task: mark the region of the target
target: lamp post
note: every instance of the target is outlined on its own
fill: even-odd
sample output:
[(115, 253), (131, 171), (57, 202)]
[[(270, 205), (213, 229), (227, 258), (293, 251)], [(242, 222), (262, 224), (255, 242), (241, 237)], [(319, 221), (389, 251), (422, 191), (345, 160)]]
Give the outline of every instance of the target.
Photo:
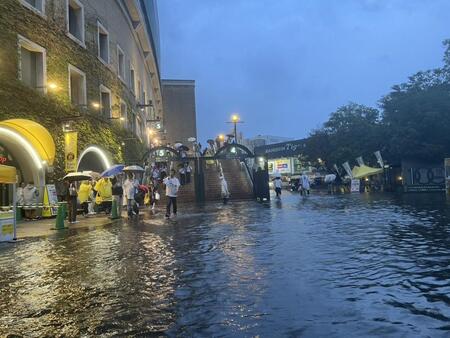
[(243, 123), (243, 121), (241, 121), (239, 115), (235, 114), (234, 113), (231, 117), (231, 121), (227, 122), (228, 123), (233, 123), (234, 125), (234, 137), (236, 144), (237, 142), (237, 124), (239, 123)]

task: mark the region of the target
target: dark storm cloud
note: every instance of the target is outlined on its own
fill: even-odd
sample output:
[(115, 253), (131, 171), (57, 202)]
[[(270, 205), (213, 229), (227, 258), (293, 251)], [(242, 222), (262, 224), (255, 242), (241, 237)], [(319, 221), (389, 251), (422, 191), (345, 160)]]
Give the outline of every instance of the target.
[(257, 134), (270, 134), (303, 137), (327, 118), (328, 114), (341, 105), (351, 101), (372, 105), (395, 84), (406, 80), (408, 76), (417, 71), (438, 66), (442, 57), (441, 41), (450, 36), (450, 1), (442, 0), (425, 1), (419, 0), (276, 0), (160, 0), (159, 4), (162, 48), (162, 77), (195, 79), (197, 86), (197, 107), (199, 135), (202, 140), (229, 128), (224, 122), (232, 112), (239, 112), (246, 123), (241, 126), (248, 137)]

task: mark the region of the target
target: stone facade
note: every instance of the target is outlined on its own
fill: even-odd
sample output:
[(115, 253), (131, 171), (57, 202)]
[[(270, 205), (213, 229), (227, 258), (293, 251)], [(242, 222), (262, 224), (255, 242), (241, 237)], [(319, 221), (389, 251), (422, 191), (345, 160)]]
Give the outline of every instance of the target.
[[(154, 51), (154, 45), (146, 16), (150, 12), (144, 5), (154, 2), (147, 0), (1, 0), (0, 5), (0, 41), (2, 48), (0, 55), (0, 120), (17, 117), (31, 119), (44, 125), (53, 135), (57, 148), (56, 172), (61, 174), (63, 146), (62, 122), (71, 117), (77, 117), (74, 124), (79, 133), (79, 152), (88, 144), (97, 144), (109, 151), (116, 162), (138, 160), (147, 146), (147, 120), (163, 116), (162, 98), (157, 57)], [(27, 44), (44, 52), (44, 67), (41, 71), (43, 79), (42, 84), (33, 88), (26, 83), (26, 78), (22, 76), (27, 60), (27, 51), (20, 45)], [(84, 103), (79, 105), (72, 104), (69, 74), (72, 68), (85, 77)], [(99, 57), (99, 30), (107, 34), (109, 57), (106, 61)], [(80, 33), (83, 38), (78, 39), (69, 33), (69, 16), (81, 20)], [(102, 91), (110, 93), (110, 109), (102, 109)], [(119, 77), (119, 49), (122, 54), (123, 76)], [(69, 5), (83, 11), (78, 13), (69, 12)], [(134, 69), (134, 81), (131, 80), (131, 69)], [(75, 16), (81, 13), (82, 19)]]
[(164, 124), (166, 131), (166, 143), (174, 144), (176, 142), (181, 142), (186, 145), (190, 146), (189, 138), (193, 137), (197, 138), (196, 117), (195, 94), (195, 81), (191, 80), (167, 80), (163, 79), (162, 81), (164, 104)]

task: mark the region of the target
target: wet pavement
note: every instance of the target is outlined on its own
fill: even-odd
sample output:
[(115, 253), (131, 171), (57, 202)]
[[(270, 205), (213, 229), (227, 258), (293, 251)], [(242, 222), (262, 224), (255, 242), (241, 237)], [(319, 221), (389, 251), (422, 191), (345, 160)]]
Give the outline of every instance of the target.
[(299, 337), (450, 337), (450, 206), (443, 196), (429, 195), (411, 195), (400, 197), (389, 195), (313, 195), (307, 198), (283, 192), (282, 200), (263, 205), (252, 202), (235, 202), (228, 205), (210, 204), (200, 207), (184, 207), (176, 220), (165, 221), (161, 214), (132, 222), (125, 221), (101, 226), (79, 228), (39, 237), (28, 238), (16, 244), (0, 244), (0, 335), (21, 335), (25, 337), (60, 336), (152, 336)]

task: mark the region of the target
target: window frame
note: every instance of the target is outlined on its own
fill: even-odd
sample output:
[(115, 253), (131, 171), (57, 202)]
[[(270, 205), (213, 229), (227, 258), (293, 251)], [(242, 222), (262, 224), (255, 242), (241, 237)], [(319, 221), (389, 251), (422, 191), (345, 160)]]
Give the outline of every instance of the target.
[[(125, 59), (125, 54), (123, 50), (118, 43), (116, 47), (117, 65), (117, 73), (120, 80), (125, 84), (126, 84), (126, 78)], [(120, 60), (119, 51), (123, 56), (123, 77), (122, 74), (120, 72)]]
[[(78, 68), (70, 64), (68, 66), (68, 81), (69, 95), (70, 103), (75, 106), (82, 106), (87, 107), (87, 91), (86, 74)], [(83, 99), (83, 103), (81, 104), (75, 105), (72, 103), (71, 84), (71, 83), (70, 79), (72, 71), (73, 72), (77, 73), (82, 76), (84, 84), (84, 85), (82, 89)]]
[[(129, 81), (130, 89), (134, 96), (136, 97), (136, 72), (134, 66), (133, 66), (130, 61), (130, 77)], [(131, 72), (133, 72), (133, 76), (131, 76)]]
[(100, 111), (103, 117), (103, 108), (102, 93), (108, 93), (109, 95), (109, 116), (106, 117), (111, 118), (113, 117), (112, 106), (112, 93), (110, 89), (102, 84), (99, 87), (99, 91), (100, 101), (99, 99), (100, 107)]
[[(100, 21), (97, 20), (97, 42), (98, 52), (97, 54), (98, 58), (103, 64), (108, 65), (110, 64), (111, 57), (110, 52), (110, 35), (108, 30), (102, 25)], [(107, 60), (104, 60), (101, 56), (101, 52), (100, 45), (101, 47), (100, 40), (100, 34), (103, 30), (102, 34), (107, 35)]]
[[(78, 0), (66, 0), (66, 35), (71, 39), (80, 45), (84, 48), (86, 48), (85, 41), (85, 24), (84, 5)], [(71, 2), (73, 2), (78, 6), (80, 7), (81, 11), (81, 20), (82, 40), (70, 33), (69, 12), (69, 7)]]
[(39, 9), (35, 7), (31, 4), (25, 0), (19, 0), (22, 5), (35, 13), (46, 19), (47, 18), (45, 8), (46, 10), (46, 0), (40, 0), (41, 2), (41, 9)]
[(18, 52), (18, 79), (22, 82), (21, 52), (21, 48), (24, 48), (34, 52), (42, 53), (42, 84), (34, 89), (43, 93), (47, 93), (47, 64), (46, 55), (47, 57), (46, 49), (34, 42), (30, 40), (19, 34), (18, 34), (17, 38), (18, 38), (17, 44)]

